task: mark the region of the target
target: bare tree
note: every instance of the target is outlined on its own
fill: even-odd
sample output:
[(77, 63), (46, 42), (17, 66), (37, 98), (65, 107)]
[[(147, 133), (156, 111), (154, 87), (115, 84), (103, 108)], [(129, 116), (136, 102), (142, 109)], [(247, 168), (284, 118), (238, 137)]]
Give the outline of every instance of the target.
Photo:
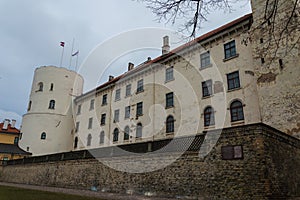
[(299, 19), (300, 15), (299, 10), (300, 9), (299, 0), (290, 0), (286, 1), (282, 0), (265, 0), (264, 15), (262, 16), (262, 20), (257, 23), (255, 27), (251, 27), (258, 33), (265, 37), (266, 41), (264, 46), (258, 50), (261, 57), (269, 57), (272, 62), (276, 58), (290, 54), (295, 47), (300, 41), (300, 28)]
[(170, 23), (175, 24), (175, 22), (180, 21), (181, 26), (179, 32), (186, 32), (186, 30), (191, 37), (195, 37), (197, 30), (199, 30), (202, 22), (207, 20), (206, 16), (216, 9), (221, 10), (228, 11), (232, 11), (232, 4), (238, 1), (236, 0), (232, 1), (228, 0), (137, 0), (144, 2), (151, 11), (156, 15), (159, 22), (164, 21)]
[[(257, 29), (266, 31), (262, 34), (264, 35), (268, 34), (269, 36), (263, 49), (261, 49), (261, 53), (275, 58), (278, 52), (279, 47), (283, 44), (286, 48), (286, 54), (290, 52), (300, 40), (299, 27), (299, 0), (265, 0), (264, 15), (258, 24), (254, 25), (257, 27), (252, 27), (253, 30)], [(208, 14), (212, 13), (216, 10), (223, 10), (229, 12), (233, 11), (232, 7), (238, 0), (137, 0), (145, 3), (147, 7), (156, 15), (158, 21), (163, 21), (174, 24), (175, 22), (181, 24), (181, 28), (177, 31), (188, 33), (191, 38), (195, 38), (198, 30), (201, 28), (201, 23), (207, 20)], [(275, 51), (270, 52), (271, 48), (269, 47), (276, 45), (277, 47)], [(283, 13), (280, 9), (285, 9)], [(278, 14), (280, 10), (281, 14)]]

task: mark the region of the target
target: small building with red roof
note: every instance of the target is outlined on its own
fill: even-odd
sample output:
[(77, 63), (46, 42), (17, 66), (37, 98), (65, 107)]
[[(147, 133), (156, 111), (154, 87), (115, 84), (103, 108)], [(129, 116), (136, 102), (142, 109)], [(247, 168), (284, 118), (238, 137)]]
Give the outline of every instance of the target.
[(31, 154), (21, 149), (18, 145), (19, 139), (21, 136), (20, 130), (15, 127), (16, 120), (12, 120), (6, 119), (1, 123), (0, 124), (0, 161), (4, 161), (14, 159), (24, 158), (22, 157), (27, 156), (31, 155)]

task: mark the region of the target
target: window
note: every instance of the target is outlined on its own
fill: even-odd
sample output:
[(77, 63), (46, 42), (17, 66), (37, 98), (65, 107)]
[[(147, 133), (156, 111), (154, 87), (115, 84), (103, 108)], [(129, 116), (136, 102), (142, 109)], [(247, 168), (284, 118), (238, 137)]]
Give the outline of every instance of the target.
[(53, 91), (54, 87), (54, 84), (52, 82), (50, 86), (50, 91)]
[(174, 120), (175, 122), (173, 115), (172, 117), (171, 115), (167, 117), (166, 124), (166, 133), (173, 133), (174, 131)]
[(121, 99), (120, 97), (121, 95), (121, 89), (117, 89), (115, 93), (115, 101), (117, 101)]
[(106, 114), (105, 113), (101, 115), (101, 125), (105, 125), (106, 118)]
[(262, 44), (264, 42), (263, 38), (260, 38), (260, 43)]
[(113, 134), (113, 142), (117, 142), (118, 141), (119, 133), (119, 129), (117, 128), (115, 128)]
[(210, 64), (210, 52), (208, 51), (206, 52), (201, 54), (200, 57), (201, 66), (199, 67), (204, 68), (210, 66), (211, 62)]
[(203, 97), (211, 96), (212, 94), (212, 80), (208, 80), (203, 82), (202, 83), (202, 93)]
[(118, 109), (114, 111), (114, 122), (119, 122), (119, 109)]
[(232, 102), (230, 106), (231, 120), (232, 122), (242, 120), (244, 120), (243, 106), (241, 102), (237, 100), (233, 102)]
[(49, 105), (49, 109), (55, 109), (55, 100), (50, 100)]
[(221, 149), (222, 159), (225, 160), (244, 159), (243, 158), (243, 149), (241, 145), (238, 145), (234, 146), (222, 146)]
[(88, 134), (87, 141), (87, 146), (91, 146), (92, 139), (92, 135), (90, 134)]
[(170, 67), (166, 69), (165, 76), (165, 81), (167, 82), (173, 80), (174, 80), (173, 71), (173, 67)]
[(32, 102), (33, 101), (29, 101), (29, 102), (28, 106), (27, 111), (30, 111), (31, 110)]
[(140, 123), (137, 124), (136, 133), (136, 138), (141, 138), (142, 136), (142, 124)]
[(44, 131), (41, 135), (41, 140), (45, 140), (46, 138), (46, 133)]
[(283, 64), (283, 60), (281, 59), (279, 59), (279, 64), (281, 71), (283, 69), (284, 65)]
[(206, 126), (206, 127), (211, 125), (215, 125), (214, 109), (210, 106), (206, 108), (205, 107), (204, 114), (204, 126)]
[(90, 110), (93, 110), (94, 108), (95, 99), (92, 99), (90, 102)]
[(137, 84), (137, 93), (142, 92), (144, 91), (143, 84), (143, 79), (142, 79), (138, 81)]
[(100, 139), (99, 144), (104, 144), (105, 135), (104, 131), (101, 131), (100, 134)]
[(125, 119), (131, 118), (130, 117), (130, 106), (126, 106), (125, 109)]
[(76, 112), (77, 115), (81, 114), (81, 105), (82, 104), (78, 105), (77, 110), (77, 114)]
[(102, 105), (107, 105), (107, 94), (104, 94), (102, 97)]
[(129, 140), (129, 133), (130, 131), (129, 126), (126, 126), (124, 130), (124, 140)]
[(227, 43), (225, 45), (224, 43), (224, 47), (225, 59), (226, 59), (236, 56), (236, 49), (235, 40), (232, 41)]
[(88, 129), (92, 129), (93, 119), (94, 118), (89, 118), (88, 125)]
[(19, 137), (15, 137), (14, 140), (14, 144), (18, 144), (19, 140)]
[(166, 108), (173, 107), (174, 105), (173, 96), (173, 92), (169, 92), (171, 93), (167, 93), (166, 96)]
[(76, 122), (75, 131), (76, 132), (80, 131), (79, 130), (80, 122)]
[(74, 144), (74, 148), (75, 150), (78, 146), (78, 137), (75, 137)]
[(43, 91), (43, 83), (41, 82), (39, 83), (38, 84), (38, 91)]
[(126, 95), (125, 93), (126, 97), (127, 97), (131, 95), (131, 84), (127, 85), (126, 86)]
[(228, 74), (227, 75), (228, 90), (231, 90), (236, 88), (240, 88), (239, 72), (238, 71)]
[(140, 116), (143, 115), (143, 102), (139, 102), (138, 104), (137, 102), (136, 116)]

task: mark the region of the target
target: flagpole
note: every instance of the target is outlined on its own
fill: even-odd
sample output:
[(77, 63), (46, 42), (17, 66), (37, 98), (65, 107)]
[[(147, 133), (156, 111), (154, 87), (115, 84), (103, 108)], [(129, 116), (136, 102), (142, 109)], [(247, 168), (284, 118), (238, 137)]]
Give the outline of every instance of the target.
[(70, 58), (69, 70), (71, 68), (72, 60), (73, 49), (74, 49), (75, 38), (73, 38), (72, 46)]
[(62, 67), (62, 64), (64, 52), (64, 41), (63, 43), (62, 41), (60, 46), (62, 46), (62, 51), (60, 63), (60, 67)]
[(77, 72), (78, 61), (78, 57), (79, 53), (76, 55), (76, 66), (75, 71)]

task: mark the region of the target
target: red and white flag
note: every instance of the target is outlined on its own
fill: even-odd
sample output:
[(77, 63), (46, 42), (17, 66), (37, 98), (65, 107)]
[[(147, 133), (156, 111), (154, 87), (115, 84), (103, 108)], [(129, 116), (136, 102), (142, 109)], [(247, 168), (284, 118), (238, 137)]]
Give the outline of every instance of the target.
[(64, 47), (65, 46), (65, 42), (60, 42), (60, 46)]

